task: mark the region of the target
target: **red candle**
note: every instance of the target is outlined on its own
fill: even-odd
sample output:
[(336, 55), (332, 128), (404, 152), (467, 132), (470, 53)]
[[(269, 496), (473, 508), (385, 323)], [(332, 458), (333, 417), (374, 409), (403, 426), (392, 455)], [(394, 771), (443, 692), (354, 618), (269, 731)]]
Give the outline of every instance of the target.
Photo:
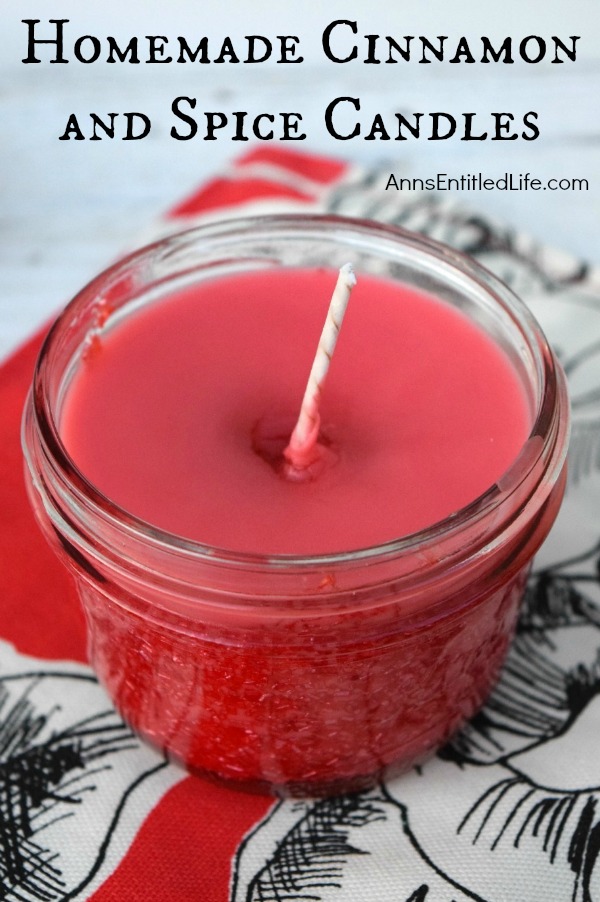
[[(257, 786), (316, 791), (358, 787), (384, 772), (407, 766), (443, 742), (481, 704), (497, 675), (510, 638), (530, 559), (550, 527), (560, 501), (566, 430), (565, 383), (537, 329), (499, 283), (450, 253), (383, 228), (339, 221), (311, 222), (301, 219), (220, 227), (172, 241), (115, 268), (67, 308), (41, 356), (36, 400), (25, 427), (35, 506), (48, 532), (66, 549), (89, 618), (91, 659), (126, 719), (145, 736), (193, 769)], [(336, 274), (326, 262), (353, 246), (359, 275), (321, 402), (320, 458), (301, 479), (290, 478), (282, 455), (292, 432)], [(67, 488), (68, 500), (47, 473), (39, 477), (43, 446)]]
[(283, 451), (292, 430), (336, 275), (332, 270), (293, 270), (248, 273), (207, 281), (146, 308), (103, 335), (78, 372), (65, 399), (60, 426), (62, 439), (75, 464), (98, 489), (126, 510), (163, 530), (229, 551), (274, 554), (323, 554), (377, 546), (430, 526), (475, 500), (499, 479), (516, 458), (532, 427), (532, 414), (518, 376), (506, 353), (460, 311), (413, 289), (367, 275), (359, 277), (324, 392), (321, 409), (322, 443), (329, 453), (317, 477), (296, 483), (281, 471)]

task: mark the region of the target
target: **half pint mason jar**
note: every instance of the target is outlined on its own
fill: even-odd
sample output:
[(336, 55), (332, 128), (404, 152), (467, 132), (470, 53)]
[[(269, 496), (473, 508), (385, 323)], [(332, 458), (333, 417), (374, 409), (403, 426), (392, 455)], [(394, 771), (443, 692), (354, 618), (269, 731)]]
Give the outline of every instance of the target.
[[(282, 216), (221, 222), (167, 238), (119, 262), (88, 285), (60, 314), (41, 350), (24, 416), (23, 439), (29, 495), (42, 529), (74, 577), (87, 619), (90, 661), (121, 714), (135, 731), (193, 772), (217, 777), (247, 788), (291, 794), (319, 794), (357, 789), (408, 768), (441, 746), (482, 705), (497, 678), (511, 640), (531, 560), (554, 522), (563, 495), (569, 414), (564, 375), (533, 316), (503, 283), (466, 257), (424, 238), (374, 223), (329, 217)], [(173, 430), (180, 428), (181, 406), (188, 405), (186, 428), (195, 416), (188, 379), (181, 379), (191, 331), (204, 341), (190, 374), (204, 425), (195, 435), (191, 454), (206, 440), (226, 405), (220, 387), (237, 371), (239, 420), (250, 424), (241, 455), (257, 475), (246, 480), (256, 504), (256, 529), (270, 525), (267, 495), (260, 492), (261, 479), (285, 479), (273, 464), (281, 450), (277, 433), (267, 451), (251, 436), (254, 370), (260, 371), (261, 405), (268, 407), (266, 384), (282, 392), (285, 364), (301, 341), (303, 303), (312, 305), (311, 295), (295, 305), (293, 336), (277, 339), (278, 319), (274, 314), (256, 333), (254, 318), (234, 329), (227, 299), (234, 287), (241, 317), (240, 289), (250, 310), (259, 308), (270, 285), (317, 284), (349, 259), (372, 297), (369, 316), (419, 293), (463, 319), (503, 356), (523, 400), (528, 426), (505, 469), (459, 507), (406, 533), (403, 506), (390, 496), (378, 503), (382, 521), (399, 523), (392, 535), (344, 547), (333, 526), (322, 548), (240, 547), (226, 538), (250, 505), (243, 488), (231, 493), (225, 463), (217, 479), (200, 454), (189, 487), (173, 462), (175, 483), (147, 479), (141, 490), (153, 500), (162, 492), (165, 505), (185, 503), (189, 493), (199, 512), (206, 497), (217, 498), (214, 519), (224, 523), (225, 539), (214, 541), (157, 523), (100, 485), (67, 445), (65, 412), (81, 381), (109, 362), (120, 342), (129, 367), (107, 383), (97, 410), (119, 409), (123, 433), (108, 428), (89, 444), (102, 465), (125, 470), (124, 493), (152, 454), (162, 454), (169, 469), (169, 434), (155, 424), (166, 383), (187, 390), (186, 400), (172, 405)], [(320, 474), (292, 491), (320, 494), (319, 479), (344, 481), (344, 433), (335, 433), (336, 397), (350, 420), (358, 391), (334, 382), (344, 367), (343, 334), (332, 367), (330, 408), (322, 424), (333, 476)], [(128, 425), (136, 417), (136, 390), (123, 402), (124, 389), (162, 365), (164, 373), (155, 398), (146, 399), (150, 435), (141, 448), (132, 443)], [(126, 348), (133, 325), (156, 318), (152, 355)], [(201, 316), (197, 330), (182, 320), (173, 354), (172, 298), (182, 299)], [(215, 373), (211, 355), (217, 340), (234, 355)], [(401, 343), (388, 361), (385, 381), (404, 369)], [(380, 348), (374, 347), (365, 366), (366, 381), (377, 368)], [(346, 519), (360, 525), (367, 508), (359, 503)], [(435, 435), (440, 414), (432, 407), (425, 426)], [(81, 420), (94, 424), (96, 414), (82, 404)], [(409, 402), (429, 411), (426, 393)], [(213, 312), (210, 328), (202, 318), (209, 299)], [(452, 466), (474, 467), (473, 455)], [(244, 330), (257, 355), (244, 349)], [(252, 363), (253, 374), (243, 372), (245, 355)], [(283, 540), (294, 507), (279, 530)], [(256, 362), (267, 339), (271, 351)], [(360, 422), (352, 435), (366, 437)], [(459, 345), (451, 353), (464, 363)], [(215, 307), (214, 290), (224, 301)]]

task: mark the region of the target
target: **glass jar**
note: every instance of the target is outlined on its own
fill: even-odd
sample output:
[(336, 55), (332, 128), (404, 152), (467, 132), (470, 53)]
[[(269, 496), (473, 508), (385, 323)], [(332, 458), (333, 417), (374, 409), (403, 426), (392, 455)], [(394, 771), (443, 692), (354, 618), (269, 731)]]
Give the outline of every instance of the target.
[[(507, 287), (473, 261), (435, 242), (380, 224), (332, 217), (276, 216), (217, 223), (170, 237), (129, 256), (95, 279), (63, 310), (42, 347), (24, 417), (23, 440), (29, 496), (44, 532), (74, 576), (87, 618), (90, 661), (125, 720), (142, 736), (193, 771), (233, 781), (240, 786), (286, 794), (320, 794), (364, 788), (378, 778), (403, 771), (441, 746), (482, 704), (498, 676), (512, 636), (531, 560), (555, 520), (564, 489), (569, 414), (564, 376), (536, 321)], [(509, 355), (531, 408), (532, 430), (516, 459), (502, 478), (472, 503), (433, 526), (383, 545), (345, 553), (311, 556), (235, 554), (181, 538), (137, 519), (94, 488), (72, 462), (60, 438), (60, 416), (65, 393), (83, 359), (94, 351), (99, 335), (125, 312), (150, 304), (199, 280), (261, 268), (338, 266), (352, 258), (357, 270), (418, 288), (455, 305), (480, 325)]]

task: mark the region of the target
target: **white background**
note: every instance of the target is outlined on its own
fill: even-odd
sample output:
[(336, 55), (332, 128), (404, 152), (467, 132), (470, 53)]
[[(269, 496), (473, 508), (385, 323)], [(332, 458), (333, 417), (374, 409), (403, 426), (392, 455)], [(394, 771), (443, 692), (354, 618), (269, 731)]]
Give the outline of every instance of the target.
[[(589, 192), (464, 193), (461, 200), (591, 261), (600, 263), (600, 3), (596, 0), (504, 0), (492, 3), (479, 0), (330, 0), (326, 3), (277, 0), (223, 0), (211, 3), (189, 0), (2, 0), (0, 43), (0, 356), (5, 354), (58, 308), (91, 276), (115, 257), (155, 217), (248, 145), (231, 142), (228, 136), (215, 141), (173, 141), (168, 132), (174, 121), (170, 108), (173, 98), (181, 94), (198, 98), (197, 110), (299, 111), (309, 140), (288, 145), (333, 154), (360, 163), (386, 163), (396, 172), (425, 178), (441, 171), (454, 176), (474, 172), (497, 178), (506, 171), (529, 172), (540, 179), (570, 177), (589, 178)], [(298, 34), (304, 61), (301, 65), (141, 65), (115, 64), (24, 65), (27, 33), (23, 18), (66, 18), (66, 53), (80, 34), (113, 35), (122, 43), (134, 35), (186, 36), (192, 45), (207, 34), (215, 56), (225, 34), (242, 48), (244, 34)], [(334, 18), (356, 19), (359, 34), (448, 36), (447, 47), (465, 34), (478, 57), (480, 35), (494, 39), (580, 35), (577, 63), (493, 65), (408, 64), (368, 66), (359, 61), (340, 66), (327, 61), (321, 47), (321, 32)], [(539, 112), (540, 139), (532, 142), (390, 141), (337, 141), (326, 132), (322, 115), (329, 101), (340, 95), (360, 96), (365, 124), (377, 111), (392, 121), (394, 112), (476, 112), (489, 127), (489, 112)], [(142, 141), (59, 142), (70, 113), (85, 121), (89, 113), (127, 112), (144, 111), (153, 121), (152, 133)]]

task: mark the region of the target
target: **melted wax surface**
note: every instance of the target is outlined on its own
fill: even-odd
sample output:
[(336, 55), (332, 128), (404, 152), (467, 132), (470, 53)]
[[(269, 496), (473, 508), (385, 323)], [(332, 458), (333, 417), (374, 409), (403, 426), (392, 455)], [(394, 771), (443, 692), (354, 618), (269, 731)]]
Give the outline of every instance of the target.
[(326, 460), (313, 480), (287, 480), (273, 461), (288, 439), (280, 424), (294, 424), (337, 274), (331, 270), (260, 271), (206, 281), (139, 310), (102, 334), (98, 351), (82, 362), (65, 397), (60, 427), (65, 446), (84, 476), (120, 507), (162, 529), (210, 545), (242, 552), (308, 554), (344, 551), (380, 544), (429, 526), (476, 499), (502, 475), (517, 456), (531, 428), (531, 416), (517, 374), (505, 353), (464, 315), (438, 299), (379, 278), (359, 274), (327, 380), (320, 408)]

